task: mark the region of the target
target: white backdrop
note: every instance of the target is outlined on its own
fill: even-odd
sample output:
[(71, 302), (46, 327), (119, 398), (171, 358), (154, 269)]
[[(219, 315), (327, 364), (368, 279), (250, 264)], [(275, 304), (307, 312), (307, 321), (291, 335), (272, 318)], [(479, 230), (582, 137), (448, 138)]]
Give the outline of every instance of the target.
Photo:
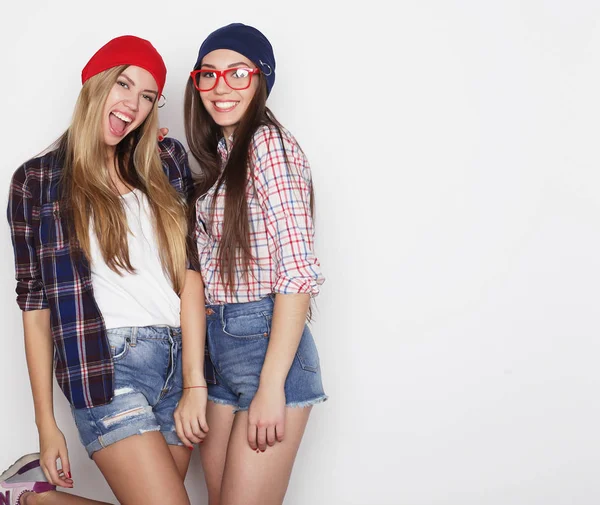
[[(94, 51), (114, 36), (130, 33), (150, 39), (163, 55), (169, 70), (161, 122), (183, 141), (182, 105), (184, 84), (203, 38), (215, 28), (236, 20), (255, 25), (273, 41), (277, 60), (277, 82), (268, 104), (299, 140), (311, 161), (317, 193), (317, 248), (327, 280), (320, 295), (314, 328), (330, 401), (315, 408), (295, 468), (286, 501), (287, 505), (414, 505), (599, 504), (597, 472), (600, 461), (599, 353), (600, 299), (600, 5), (597, 1), (523, 0), (468, 0), (370, 1), (351, 7), (348, 2), (306, 1), (293, 4), (268, 0), (216, 2), (107, 0), (100, 2), (28, 0), (3, 6), (0, 33), (3, 160), (0, 183), (6, 194), (12, 171), (57, 138), (67, 126), (80, 85), (80, 71)], [(38, 447), (24, 357), (20, 313), (15, 303), (12, 256), (7, 223), (0, 221), (2, 338), (0, 380), (4, 392), (0, 418), (0, 467), (8, 464)], [(68, 439), (77, 493), (117, 503), (79, 442), (65, 398), (57, 391), (56, 416)], [(186, 482), (194, 504), (207, 503), (197, 451)]]

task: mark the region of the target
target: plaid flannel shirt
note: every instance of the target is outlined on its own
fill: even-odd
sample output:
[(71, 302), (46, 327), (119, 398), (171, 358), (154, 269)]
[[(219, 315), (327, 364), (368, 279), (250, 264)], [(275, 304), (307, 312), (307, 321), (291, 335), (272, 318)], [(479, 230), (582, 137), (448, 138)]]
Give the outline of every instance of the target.
[[(55, 150), (40, 157), (28, 161), (15, 172), (11, 182), (7, 214), (11, 232), (15, 258), (17, 302), (22, 311), (49, 309), (52, 338), (54, 343), (54, 365), (57, 382), (71, 404), (76, 408), (89, 408), (110, 402), (114, 394), (114, 367), (103, 318), (94, 299), (90, 267), (84, 255), (71, 255), (71, 246), (67, 238), (66, 225), (61, 217), (60, 186), (62, 163)], [(193, 188), (186, 150), (176, 139), (166, 138), (160, 145), (163, 168), (172, 186), (189, 201)], [(205, 370), (207, 381), (214, 382), (212, 366), (207, 355)]]
[[(199, 264), (205, 286), (207, 304), (239, 303), (255, 301), (275, 293), (287, 294), (307, 293), (315, 297), (319, 292), (319, 287), (324, 281), (319, 262), (314, 252), (314, 228), (310, 207), (312, 181), (309, 163), (294, 137), (286, 130), (282, 128), (282, 139), (274, 127), (264, 126), (257, 130), (252, 140), (250, 162), (253, 166), (247, 185), (248, 216), (250, 224), (250, 247), (253, 258), (246, 276), (239, 269), (236, 273), (234, 293), (229, 293), (221, 279), (218, 261), (218, 250), (223, 228), (226, 189), (222, 185), (216, 196), (214, 214), (211, 220), (210, 206), (216, 193), (216, 184), (196, 202), (196, 227), (194, 234), (198, 249)], [(223, 165), (227, 162), (228, 152), (225, 139), (221, 139), (218, 148)]]

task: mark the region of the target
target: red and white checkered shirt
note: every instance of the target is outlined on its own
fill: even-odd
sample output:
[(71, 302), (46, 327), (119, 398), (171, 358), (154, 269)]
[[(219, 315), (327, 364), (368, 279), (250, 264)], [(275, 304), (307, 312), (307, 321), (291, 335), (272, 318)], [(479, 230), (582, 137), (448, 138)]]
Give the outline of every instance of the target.
[[(310, 196), (312, 181), (309, 163), (294, 137), (286, 130), (282, 128), (283, 140), (274, 127), (262, 126), (254, 135), (250, 160), (253, 166), (247, 188), (248, 214), (250, 225), (250, 244), (253, 257), (246, 280), (240, 271), (236, 273), (234, 294), (227, 292), (221, 278), (218, 263), (218, 245), (222, 235), (225, 198), (225, 188), (221, 187), (216, 197), (214, 216), (211, 229), (207, 229), (210, 218), (210, 205), (216, 190), (216, 184), (204, 195), (199, 198), (196, 204), (196, 225), (195, 236), (198, 249), (200, 266), (205, 286), (206, 301), (210, 304), (239, 303), (255, 301), (275, 293), (287, 294), (304, 293), (316, 296), (320, 286), (324, 281), (319, 262), (314, 253), (314, 229), (310, 208)], [(227, 161), (228, 153), (225, 139), (221, 139), (218, 148), (223, 164)]]

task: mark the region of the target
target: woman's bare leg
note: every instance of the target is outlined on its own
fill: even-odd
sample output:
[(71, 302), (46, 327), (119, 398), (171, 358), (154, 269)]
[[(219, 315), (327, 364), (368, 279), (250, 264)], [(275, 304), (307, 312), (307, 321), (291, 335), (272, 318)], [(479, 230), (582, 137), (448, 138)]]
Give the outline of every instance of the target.
[[(139, 436), (130, 437), (94, 454), (94, 459), (107, 479), (113, 491), (122, 505), (129, 503), (159, 503), (188, 504), (187, 495), (181, 496), (181, 489), (190, 459), (191, 451), (183, 446), (168, 446), (159, 432), (153, 432), (151, 437), (147, 437), (150, 433)], [(110, 504), (56, 491), (50, 491), (42, 494), (28, 493), (22, 505), (109, 505)], [(157, 496), (153, 502), (145, 497), (148, 492), (154, 492), (167, 498)], [(107, 476), (101, 465), (106, 466), (113, 482)], [(129, 451), (139, 454), (123, 457), (123, 453)], [(134, 481), (126, 481), (131, 478), (131, 473), (137, 474)], [(155, 458), (163, 458), (167, 461), (156, 461)], [(121, 500), (120, 495), (124, 496), (125, 501)], [(151, 461), (141, 462), (145, 458)], [(147, 456), (139, 455), (140, 451)], [(122, 472), (123, 476), (116, 476)], [(110, 450), (116, 447), (116, 451)]]
[(182, 481), (183, 482), (187, 473), (191, 457), (191, 452), (186, 446), (181, 446), (169, 445), (168, 447), (170, 451), (177, 468)]
[(105, 502), (101, 502), (57, 491), (49, 491), (41, 494), (31, 493), (26, 493), (21, 499), (21, 503), (24, 505), (103, 505), (111, 505)]
[(207, 486), (209, 501), (209, 505), (219, 505), (220, 499), (221, 486), (227, 453), (227, 449), (234, 420), (233, 406), (219, 404), (209, 401), (207, 405), (207, 421), (210, 430), (200, 448), (200, 452), (203, 470)]
[(283, 501), (288, 485), (296, 455), (311, 411), (311, 407), (304, 408), (286, 408), (285, 438), (283, 442), (278, 442), (264, 452), (256, 452), (250, 448), (247, 437), (248, 412), (242, 412), (238, 413), (234, 422), (227, 453), (227, 459), (221, 489), (221, 501), (219, 505), (238, 505), (242, 503), (246, 505), (281, 505)]
[(189, 505), (189, 500), (182, 479), (175, 461), (163, 436), (158, 432), (147, 432), (141, 435), (129, 437), (93, 454), (93, 458), (121, 505)]

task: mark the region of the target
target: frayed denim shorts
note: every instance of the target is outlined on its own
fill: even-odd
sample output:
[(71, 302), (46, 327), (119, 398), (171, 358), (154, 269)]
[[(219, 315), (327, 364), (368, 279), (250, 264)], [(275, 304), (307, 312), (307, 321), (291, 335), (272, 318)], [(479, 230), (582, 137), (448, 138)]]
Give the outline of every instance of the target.
[(115, 387), (114, 396), (110, 403), (92, 408), (72, 409), (79, 436), (90, 457), (95, 452), (131, 436), (153, 431), (160, 431), (169, 445), (183, 445), (176, 434), (173, 414), (182, 393), (182, 379), (181, 356), (182, 341), (180, 328), (164, 326), (150, 326), (146, 327), (125, 327), (106, 330), (113, 358), (115, 373)]
[[(206, 306), (207, 330), (207, 342), (211, 360), (216, 371), (216, 384), (208, 384), (208, 399), (216, 403), (234, 406), (234, 412), (248, 409), (259, 385), (260, 376), (268, 345), (274, 304), (272, 296), (255, 302)], [(286, 406), (291, 407), (306, 407), (325, 401), (327, 397), (323, 389), (318, 352), (310, 330), (305, 326), (300, 343), (285, 383)]]

